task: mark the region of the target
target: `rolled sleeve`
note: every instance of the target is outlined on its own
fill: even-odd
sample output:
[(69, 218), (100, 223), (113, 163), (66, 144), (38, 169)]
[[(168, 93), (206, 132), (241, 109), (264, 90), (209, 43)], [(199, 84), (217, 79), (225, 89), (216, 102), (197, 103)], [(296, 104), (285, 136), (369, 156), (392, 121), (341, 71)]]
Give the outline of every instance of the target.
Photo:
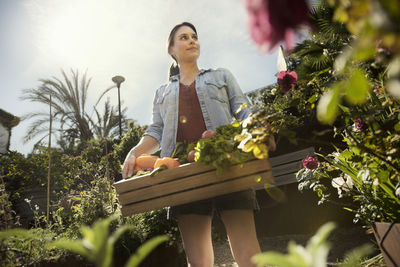
[(229, 70), (225, 69), (223, 69), (225, 82), (227, 83), (227, 91), (229, 99), (232, 114), (233, 114), (236, 119), (241, 120), (247, 118), (250, 113), (250, 109), (246, 108), (237, 113), (236, 112), (241, 106), (243, 103), (247, 103), (250, 108), (250, 103), (247, 97), (244, 95), (235, 78)]

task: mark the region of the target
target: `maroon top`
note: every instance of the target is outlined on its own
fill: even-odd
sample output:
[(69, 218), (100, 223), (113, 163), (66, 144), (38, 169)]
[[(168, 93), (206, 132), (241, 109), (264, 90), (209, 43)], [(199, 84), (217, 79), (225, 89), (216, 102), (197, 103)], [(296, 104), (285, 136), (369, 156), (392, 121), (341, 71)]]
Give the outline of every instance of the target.
[(202, 112), (196, 91), (196, 86), (195, 81), (192, 84), (187, 86), (180, 83), (179, 94), (179, 106), (178, 117), (177, 142), (183, 142), (185, 141), (189, 143), (196, 142), (200, 139), (202, 134), (206, 129), (206, 128)]

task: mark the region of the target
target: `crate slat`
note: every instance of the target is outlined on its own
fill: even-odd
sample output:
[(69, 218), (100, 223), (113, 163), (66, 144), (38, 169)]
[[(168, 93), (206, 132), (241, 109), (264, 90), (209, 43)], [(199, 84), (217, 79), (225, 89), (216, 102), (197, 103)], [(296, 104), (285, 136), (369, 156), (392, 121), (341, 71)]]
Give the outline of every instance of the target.
[[(213, 197), (230, 193), (241, 191), (262, 184), (273, 182), (272, 171), (266, 171), (264, 172), (250, 175), (222, 183), (212, 185), (205, 187), (198, 188), (174, 194), (141, 202), (128, 205), (124, 205), (121, 209), (123, 216), (128, 216), (132, 214), (162, 208), (168, 206), (173, 206)], [(259, 181), (258, 178), (262, 178)]]
[[(264, 159), (265, 160), (256, 160), (245, 163), (243, 166), (234, 166), (232, 169), (221, 176), (217, 176), (215, 168), (203, 173), (186, 177), (175, 177), (175, 180), (170, 181), (167, 183), (163, 183), (155, 184), (151, 186), (135, 190), (133, 195), (130, 191), (119, 194), (119, 202), (123, 205), (148, 199), (150, 195), (152, 198), (174, 193), (179, 188), (180, 191), (216, 183), (218, 183), (235, 178), (264, 171), (271, 170), (271, 166), (268, 160)], [(156, 176), (151, 179), (158, 179), (158, 177)]]
[(210, 166), (196, 163), (189, 163), (178, 167), (160, 172), (161, 175), (157, 175), (151, 178), (149, 175), (145, 175), (137, 177), (134, 177), (116, 182), (114, 185), (117, 192), (121, 193), (149, 186), (174, 180), (178, 177), (185, 177), (200, 173), (209, 171), (214, 169), (216, 169)]
[(269, 159), (272, 167), (278, 166), (280, 165), (289, 163), (295, 161), (300, 161), (306, 157), (308, 155), (313, 155), (315, 151), (313, 146), (308, 148), (289, 153), (274, 157), (270, 158)]
[(179, 167), (163, 171), (153, 177), (149, 175), (145, 175), (120, 181), (114, 184), (118, 195), (119, 200), (122, 205), (122, 215), (128, 216), (133, 214), (157, 209), (169, 206), (174, 206), (208, 198), (252, 188), (259, 189), (264, 188), (264, 183), (269, 183), (277, 186), (296, 182), (295, 173), (302, 167), (301, 162), (306, 156), (314, 154), (314, 147), (301, 150), (268, 159), (250, 161), (233, 167), (222, 176), (217, 176), (215, 168), (197, 163), (185, 164)]

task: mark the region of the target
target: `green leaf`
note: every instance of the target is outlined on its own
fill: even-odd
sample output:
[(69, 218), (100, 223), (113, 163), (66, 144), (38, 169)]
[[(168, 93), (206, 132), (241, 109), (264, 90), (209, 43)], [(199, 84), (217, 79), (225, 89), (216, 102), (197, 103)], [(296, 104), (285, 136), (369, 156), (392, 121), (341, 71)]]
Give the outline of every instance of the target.
[(81, 241), (75, 240), (74, 240), (61, 239), (56, 241), (52, 242), (47, 245), (49, 247), (53, 247), (53, 246), (60, 249), (64, 249), (74, 253), (78, 254), (87, 258), (90, 260), (94, 259), (91, 255), (88, 249), (83, 245)]
[(320, 227), (316, 234), (311, 238), (307, 245), (307, 250), (311, 249), (310, 250), (312, 251), (316, 249), (324, 243), (327, 239), (329, 235), (336, 226), (335, 227), (335, 223), (329, 222)]
[(361, 69), (355, 69), (352, 76), (351, 75), (350, 79), (346, 85), (346, 98), (350, 103), (355, 104), (361, 104), (365, 102), (369, 93), (371, 87), (370, 86), (369, 82), (366, 77), (366, 72)]
[(317, 107), (317, 116), (318, 120), (322, 122), (322, 123), (331, 124), (334, 122), (339, 112), (338, 108), (340, 97), (340, 93), (342, 85), (341, 83), (338, 83), (331, 89), (325, 92), (321, 97)]
[(379, 179), (381, 183), (383, 183), (387, 181), (388, 181), (390, 174), (391, 173), (387, 170), (380, 169), (377, 174), (377, 176)]
[(364, 46), (358, 46), (354, 51), (354, 58), (358, 60), (359, 61), (365, 61), (370, 59), (374, 56), (376, 52), (376, 48), (375, 45), (372, 45), (364, 44)]
[(266, 183), (264, 186), (265, 189), (267, 194), (274, 200), (278, 202), (282, 202), (286, 200), (286, 196), (285, 194), (279, 187)]
[(367, 244), (362, 246), (354, 249), (347, 253), (346, 252), (345, 258), (341, 267), (348, 267), (358, 266), (362, 265), (360, 264), (363, 258), (373, 252), (373, 249), (371, 245)]
[(256, 144), (251, 140), (250, 140), (246, 143), (245, 143), (242, 150), (245, 152), (251, 152), (256, 146)]
[[(344, 113), (349, 114), (350, 114), (351, 111), (350, 108), (347, 107), (343, 105), (339, 104), (338, 105), (339, 107)], [(348, 119), (348, 117), (345, 118)]]
[(243, 110), (247, 108), (248, 108), (248, 104), (249, 103), (245, 102), (235, 111), (235, 114), (238, 114), (239, 113)]
[(292, 100), (289, 105), (292, 107), (296, 107), (300, 104), (301, 100), (300, 98), (296, 98)]
[(284, 267), (307, 267), (307, 265), (300, 265), (299, 262), (293, 261), (293, 259), (292, 258), (280, 253), (276, 252), (264, 252), (266, 253), (259, 254), (252, 257), (252, 261), (256, 263), (259, 267), (268, 265)]
[(122, 236), (122, 234), (129, 230), (134, 228), (136, 226), (132, 225), (125, 225), (120, 227), (119, 227), (108, 240), (107, 243), (105, 256), (102, 265), (105, 266), (111, 266), (113, 256), (114, 246), (115, 242)]
[(159, 236), (155, 237), (148, 241), (138, 248), (135, 254), (130, 257), (125, 267), (137, 267), (150, 252), (156, 247), (160, 244), (167, 241), (169, 239), (168, 236), (164, 235), (165, 236)]
[(122, 234), (129, 230), (133, 229), (136, 227), (133, 225), (125, 225), (120, 227), (119, 227), (113, 234), (109, 239), (109, 241), (112, 245), (113, 244), (122, 236)]
[(395, 131), (400, 132), (400, 121), (398, 124), (397, 122), (394, 126)]
[(312, 104), (313, 102), (314, 104), (317, 100), (317, 95), (314, 95), (310, 97), (307, 101)]
[(268, 149), (266, 145), (264, 144), (255, 144), (253, 149), (253, 153), (255, 157), (259, 159), (263, 159), (268, 158)]
[(28, 238), (33, 237), (33, 233), (32, 235), (28, 230), (16, 228), (17, 229), (13, 229), (2, 231), (0, 233), (0, 241), (3, 241), (1, 240), (6, 239), (14, 236), (17, 237), (24, 237)]
[(240, 126), (240, 122), (236, 120), (232, 122), (231, 125), (236, 128)]

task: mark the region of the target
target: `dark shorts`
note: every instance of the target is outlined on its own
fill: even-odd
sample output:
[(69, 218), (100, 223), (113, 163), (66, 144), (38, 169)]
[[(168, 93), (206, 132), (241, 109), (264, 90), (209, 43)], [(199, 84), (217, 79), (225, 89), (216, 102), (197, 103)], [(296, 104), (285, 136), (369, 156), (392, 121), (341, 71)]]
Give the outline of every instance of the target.
[(226, 210), (244, 209), (245, 210), (259, 210), (259, 206), (256, 198), (255, 191), (251, 189), (247, 190), (241, 191), (203, 200), (193, 202), (181, 205), (170, 207), (168, 210), (168, 219), (176, 219), (180, 215), (192, 214), (213, 216), (215, 212), (219, 216), (221, 211)]

